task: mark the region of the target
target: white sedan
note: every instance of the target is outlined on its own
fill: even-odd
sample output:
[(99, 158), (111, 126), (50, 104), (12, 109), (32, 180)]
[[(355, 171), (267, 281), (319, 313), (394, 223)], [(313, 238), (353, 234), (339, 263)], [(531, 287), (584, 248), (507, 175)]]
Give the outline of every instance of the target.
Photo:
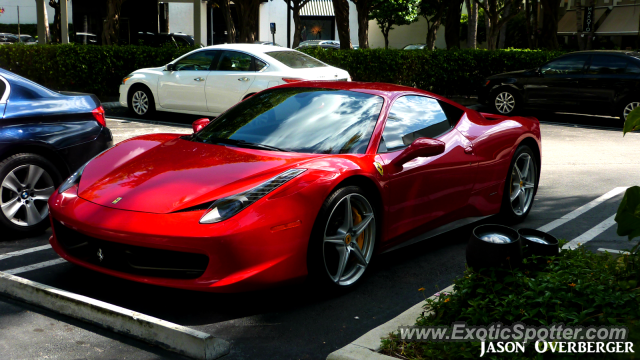
[(121, 105), (128, 107), (137, 115), (143, 117), (157, 110), (211, 116), (217, 116), (240, 101), (262, 90), (282, 84), (307, 80), (352, 81), (348, 72), (328, 65), (299, 51), (257, 44), (227, 44), (211, 46), (192, 51), (162, 67), (141, 69), (136, 71), (124, 78), (119, 90)]

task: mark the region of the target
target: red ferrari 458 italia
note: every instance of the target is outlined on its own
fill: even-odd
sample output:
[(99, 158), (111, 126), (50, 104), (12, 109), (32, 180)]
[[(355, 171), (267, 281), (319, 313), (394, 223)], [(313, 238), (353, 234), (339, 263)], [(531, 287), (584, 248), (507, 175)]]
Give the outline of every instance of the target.
[(126, 140), (91, 160), (62, 184), (49, 200), (53, 235), (49, 242), (64, 259), (89, 269), (138, 282), (186, 289), (217, 292), (247, 291), (310, 276), (330, 287), (343, 288), (353, 286), (362, 278), (376, 254), (413, 243), (497, 213), (514, 222), (524, 219), (531, 209), (540, 175), (540, 126), (536, 118), (482, 114), (425, 91), (387, 84), (348, 82), (300, 82), (264, 90), (233, 107), (213, 121), (196, 120), (193, 135), (151, 134)]

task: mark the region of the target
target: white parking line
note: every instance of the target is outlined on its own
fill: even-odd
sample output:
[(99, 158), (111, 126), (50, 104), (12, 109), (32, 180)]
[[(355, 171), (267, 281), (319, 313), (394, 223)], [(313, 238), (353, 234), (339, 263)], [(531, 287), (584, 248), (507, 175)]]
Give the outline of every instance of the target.
[(40, 246), (38, 247), (30, 248), (18, 251), (12, 252), (7, 253), (0, 255), (0, 260), (3, 260), (11, 257), (18, 256), (29, 253), (42, 250), (50, 249), (52, 245), (46, 245)]
[(3, 271), (1, 271), (7, 274), (13, 275), (30, 271), (59, 264), (64, 263), (67, 261), (59, 257), (59, 259), (52, 260), (43, 262), (22, 267)]
[(583, 245), (587, 242), (591, 240), (615, 224), (615, 220), (616, 213), (605, 220), (581, 235), (567, 243), (563, 247), (563, 249), (574, 249), (581, 245)]
[(625, 191), (629, 187), (617, 187), (609, 192), (594, 200), (580, 207), (556, 220), (553, 221), (537, 229), (543, 232), (548, 232), (564, 224), (569, 221), (574, 219), (600, 204), (608, 200)]

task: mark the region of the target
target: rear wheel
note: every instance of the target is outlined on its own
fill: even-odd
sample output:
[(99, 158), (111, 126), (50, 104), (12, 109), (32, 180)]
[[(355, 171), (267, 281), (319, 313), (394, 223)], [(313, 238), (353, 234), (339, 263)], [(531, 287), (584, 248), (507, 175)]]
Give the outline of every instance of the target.
[(510, 165), (509, 172), (506, 179), (501, 208), (501, 213), (507, 222), (514, 223), (520, 222), (524, 220), (530, 211), (533, 204), (535, 194), (537, 190), (539, 178), (538, 173), (538, 163), (532, 150), (527, 145), (521, 145), (516, 151)]
[(520, 101), (517, 96), (512, 90), (506, 89), (498, 89), (495, 93), (493, 99), (493, 105), (495, 110), (500, 114), (505, 115), (509, 115), (514, 114), (518, 110), (520, 105), (519, 102)]
[(640, 105), (640, 101), (637, 99), (630, 99), (622, 102), (618, 116), (624, 121), (626, 121), (626, 119), (629, 113)]
[(318, 281), (331, 288), (338, 289), (348, 288), (358, 283), (365, 273), (371, 262), (376, 243), (376, 213), (367, 196), (363, 190), (356, 186), (347, 186), (333, 192), (324, 203), (316, 221), (310, 242), (308, 259), (310, 275)]
[(49, 211), (47, 201), (61, 182), (61, 175), (52, 163), (37, 154), (17, 154), (6, 159), (0, 163), (0, 225), (14, 232), (21, 233), (34, 233), (45, 230), (49, 225), (48, 217)]

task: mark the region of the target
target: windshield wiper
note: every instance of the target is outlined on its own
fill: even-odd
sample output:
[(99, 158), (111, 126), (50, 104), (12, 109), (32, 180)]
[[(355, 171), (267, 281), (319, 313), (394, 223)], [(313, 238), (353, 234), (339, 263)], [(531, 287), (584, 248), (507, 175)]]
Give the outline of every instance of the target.
[(272, 146), (263, 144), (255, 143), (251, 143), (244, 140), (239, 140), (224, 138), (210, 138), (210, 143), (220, 143), (233, 145), (241, 147), (260, 149), (284, 152), (287, 152), (287, 150)]

